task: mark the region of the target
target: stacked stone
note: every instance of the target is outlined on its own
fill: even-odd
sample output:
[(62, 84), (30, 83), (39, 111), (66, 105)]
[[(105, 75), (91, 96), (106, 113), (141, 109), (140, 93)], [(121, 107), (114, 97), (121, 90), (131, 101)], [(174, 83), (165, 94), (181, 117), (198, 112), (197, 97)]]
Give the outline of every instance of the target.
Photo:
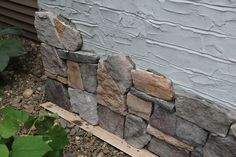
[(128, 144), (139, 149), (145, 148), (161, 157), (236, 157), (236, 113), (201, 97), (195, 95), (190, 92), (180, 91), (174, 92), (172, 82), (164, 76), (156, 71), (136, 69), (135, 65), (128, 56), (121, 54), (111, 56), (101, 59), (93, 52), (81, 51), (82, 41), (80, 32), (69, 25), (67, 21), (55, 16), (51, 13), (47, 12), (37, 12), (35, 23), (39, 38), (42, 42), (41, 47), (42, 58), (45, 69), (45, 73), (48, 77), (45, 87), (47, 96), (49, 100), (66, 109), (79, 114), (81, 118), (93, 125), (98, 125), (108, 131), (126, 140)]

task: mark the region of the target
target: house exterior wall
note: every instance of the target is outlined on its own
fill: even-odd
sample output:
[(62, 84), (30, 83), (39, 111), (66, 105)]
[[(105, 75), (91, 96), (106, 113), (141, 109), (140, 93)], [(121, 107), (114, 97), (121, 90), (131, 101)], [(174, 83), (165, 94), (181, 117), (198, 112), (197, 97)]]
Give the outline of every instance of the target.
[(58, 15), (59, 14), (70, 20), (82, 34), (84, 43), (83, 50), (93, 50), (100, 55), (106, 56), (110, 54), (120, 53), (124, 53), (130, 56), (135, 62), (139, 68), (148, 69), (152, 69), (162, 73), (174, 81), (174, 88), (180, 87), (191, 91), (235, 109), (236, 109), (236, 31), (236, 0), (200, 0), (196, 1), (184, 0), (148, 0), (146, 1), (136, 0), (47, 0), (38, 0), (39, 9), (44, 10), (51, 11)]

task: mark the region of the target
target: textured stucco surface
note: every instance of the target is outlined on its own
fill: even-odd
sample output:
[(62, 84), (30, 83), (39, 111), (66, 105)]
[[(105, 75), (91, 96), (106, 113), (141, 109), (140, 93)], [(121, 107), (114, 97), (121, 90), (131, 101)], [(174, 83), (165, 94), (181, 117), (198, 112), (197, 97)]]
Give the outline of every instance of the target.
[(236, 10), (236, 0), (139, 0), (38, 0), (40, 9), (54, 12), (55, 14), (59, 14), (71, 20), (82, 33), (84, 42), (83, 48), (88, 50), (92, 49), (100, 55), (105, 55), (122, 52), (128, 54), (140, 68), (157, 70), (173, 80), (175, 84), (175, 88), (180, 87), (190, 90), (212, 100), (221, 102), (223, 104), (236, 109)]

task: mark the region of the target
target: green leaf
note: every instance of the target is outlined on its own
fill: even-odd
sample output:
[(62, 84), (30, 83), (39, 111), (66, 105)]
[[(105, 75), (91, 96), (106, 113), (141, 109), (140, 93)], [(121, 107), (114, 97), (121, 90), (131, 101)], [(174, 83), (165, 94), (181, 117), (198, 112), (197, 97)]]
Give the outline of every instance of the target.
[(35, 124), (35, 126), (37, 129), (38, 134), (44, 134), (54, 125), (54, 121), (58, 118), (56, 117), (53, 115), (54, 116), (49, 116), (43, 113), (40, 113), (39, 117)]
[(10, 153), (10, 157), (41, 157), (47, 153), (48, 152), (52, 150), (43, 140), (42, 137), (38, 136), (24, 136), (20, 137), (17, 137), (12, 146), (12, 150)]
[(9, 56), (10, 57), (16, 57), (24, 54), (24, 50), (23, 46), (18, 40), (14, 39), (8, 39), (0, 41), (0, 54), (5, 54)]
[(27, 122), (26, 121), (24, 125), (26, 129), (31, 129), (31, 128), (34, 124), (37, 118), (32, 116), (29, 116), (29, 118)]
[(6, 138), (10, 138), (12, 136), (16, 134), (16, 133), (20, 128), (18, 123), (17, 122), (10, 119), (4, 118), (6, 119), (1, 120), (0, 123), (0, 136), (6, 139)]
[(0, 157), (9, 157), (9, 151), (6, 145), (2, 144), (0, 144)]
[(1, 109), (0, 112), (1, 113), (2, 113), (4, 117), (14, 120), (20, 123), (24, 123), (28, 121), (29, 117), (29, 113), (25, 111), (21, 111), (16, 108), (11, 106), (7, 106), (7, 107)]
[(17, 27), (10, 27), (8, 28), (4, 28), (0, 29), (0, 36), (8, 34), (19, 35), (21, 35), (23, 31), (21, 31), (23, 30)]
[(64, 148), (69, 142), (68, 141), (67, 134), (65, 130), (66, 129), (58, 125), (56, 125), (51, 128), (50, 128), (48, 132), (45, 136), (48, 141), (49, 146), (55, 150), (59, 150)]
[(1, 72), (7, 67), (9, 60), (10, 59), (8, 55), (0, 52), (0, 72)]
[(62, 157), (62, 152), (64, 151), (60, 150), (54, 150), (56, 151), (51, 151), (44, 155), (44, 157)]

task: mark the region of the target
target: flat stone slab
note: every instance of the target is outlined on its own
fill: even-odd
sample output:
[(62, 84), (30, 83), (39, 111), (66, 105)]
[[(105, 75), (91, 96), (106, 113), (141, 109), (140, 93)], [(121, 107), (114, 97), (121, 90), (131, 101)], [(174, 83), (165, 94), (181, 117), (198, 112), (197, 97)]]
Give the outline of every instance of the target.
[(67, 87), (61, 83), (57, 81), (51, 79), (47, 79), (45, 85), (45, 91), (48, 101), (49, 101), (65, 109), (70, 111), (71, 107), (68, 92)]
[(97, 100), (99, 104), (109, 107), (112, 110), (118, 113), (125, 115), (127, 112), (126, 98), (125, 95), (122, 94), (119, 87), (108, 72), (102, 60), (101, 59), (98, 65), (97, 76), (98, 83), (97, 92)]
[(145, 101), (135, 96), (130, 93), (128, 93), (127, 98), (128, 112), (136, 115), (148, 121), (152, 112), (152, 103), (147, 101)]
[(98, 111), (99, 121), (99, 125), (106, 130), (116, 135), (121, 138), (123, 138), (124, 134), (124, 126), (125, 120), (124, 116), (121, 115), (111, 110), (107, 107), (100, 105), (99, 104)]
[(148, 144), (151, 138), (152, 137), (148, 134), (147, 133), (147, 125), (145, 121), (141, 118), (130, 114), (126, 116), (125, 127), (125, 139), (127, 142), (127, 143), (136, 148), (140, 149), (144, 147), (144, 146)]
[(174, 99), (174, 93), (173, 86), (171, 80), (168, 79), (162, 75), (158, 75), (144, 70), (139, 69), (137, 70), (132, 70), (132, 77), (134, 85), (135, 88), (148, 94), (159, 98), (164, 100), (168, 100), (169, 101)]
[(219, 136), (213, 136), (211, 135), (208, 140), (203, 150), (203, 156), (206, 157), (235, 157), (236, 155), (236, 141), (234, 137), (230, 136), (224, 138)]
[(226, 136), (226, 134), (227, 134), (231, 124), (235, 121), (236, 117), (231, 114), (232, 112), (229, 110), (223, 107), (224, 106), (217, 105), (213, 102), (207, 100), (203, 98), (192, 95), (194, 94), (183, 92), (185, 93), (178, 94), (176, 100), (176, 110), (177, 115), (191, 122), (208, 131), (222, 136)]
[(84, 90), (84, 89), (81, 73), (81, 69), (79, 64), (75, 62), (69, 61), (67, 61), (67, 65), (68, 69), (67, 71), (68, 79), (68, 83), (69, 87), (75, 88), (76, 89)]
[(97, 64), (100, 58), (96, 53), (89, 51), (80, 51), (70, 52), (63, 50), (58, 50), (58, 54), (61, 59), (63, 59), (73, 61), (78, 63), (91, 64)]
[(97, 87), (97, 64), (80, 64), (80, 70), (83, 84), (84, 90), (90, 93), (96, 93)]
[(66, 63), (62, 60), (60, 58), (57, 53), (57, 50), (55, 48), (44, 43), (41, 43), (40, 51), (41, 51), (42, 58), (44, 69), (49, 72), (58, 76), (66, 77), (67, 75), (67, 70)]
[(148, 150), (152, 152), (161, 157), (189, 157), (190, 154), (189, 151), (184, 150), (169, 144), (165, 142), (154, 137), (153, 137), (148, 145)]
[(97, 105), (96, 97), (94, 94), (88, 93), (84, 91), (77, 89), (68, 88), (70, 89), (68, 91), (69, 93), (71, 105), (71, 110), (74, 112), (79, 114), (81, 118), (88, 122), (89, 123), (93, 125), (99, 124), (98, 123)]
[(57, 17), (50, 12), (42, 12), (40, 11), (35, 13), (35, 19), (34, 23), (38, 36), (39, 40), (41, 40), (41, 41), (57, 48), (64, 49), (66, 49), (70, 51), (75, 51), (80, 49), (82, 45), (82, 39), (79, 31), (66, 24)]
[(231, 127), (231, 131), (234, 137), (236, 138), (236, 122), (232, 124)]

